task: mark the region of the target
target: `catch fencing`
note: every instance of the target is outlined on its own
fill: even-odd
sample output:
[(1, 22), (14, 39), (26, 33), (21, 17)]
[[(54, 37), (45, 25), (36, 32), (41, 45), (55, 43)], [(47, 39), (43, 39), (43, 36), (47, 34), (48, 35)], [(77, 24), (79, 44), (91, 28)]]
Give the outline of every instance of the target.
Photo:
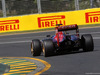
[[(21, 15), (34, 14), (41, 13), (39, 14), (44, 13), (59, 12), (68, 11), (72, 11), (77, 10), (78, 7), (80, 11), (81, 10), (91, 8), (99, 8), (100, 6), (100, 0), (5, 0), (3, 1), (5, 1), (5, 6), (6, 14), (4, 15), (9, 16), (16, 16)], [(4, 6), (2, 2), (3, 0), (2, 0), (0, 0), (0, 17), (4, 17), (3, 11), (4, 11), (2, 7)]]

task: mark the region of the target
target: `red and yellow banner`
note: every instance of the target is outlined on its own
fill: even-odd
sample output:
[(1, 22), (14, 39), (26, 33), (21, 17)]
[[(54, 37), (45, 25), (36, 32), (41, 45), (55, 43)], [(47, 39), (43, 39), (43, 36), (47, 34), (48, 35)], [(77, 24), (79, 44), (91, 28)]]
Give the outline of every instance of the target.
[(48, 28), (55, 27), (56, 24), (70, 25), (71, 24), (83, 25), (92, 24), (100, 24), (100, 8), (96, 8), (92, 9), (80, 10), (76, 11), (62, 12), (52, 13), (38, 14), (28, 15), (20, 16), (8, 17), (4, 18), (0, 18), (0, 33), (5, 32), (19, 31), (34, 30)]

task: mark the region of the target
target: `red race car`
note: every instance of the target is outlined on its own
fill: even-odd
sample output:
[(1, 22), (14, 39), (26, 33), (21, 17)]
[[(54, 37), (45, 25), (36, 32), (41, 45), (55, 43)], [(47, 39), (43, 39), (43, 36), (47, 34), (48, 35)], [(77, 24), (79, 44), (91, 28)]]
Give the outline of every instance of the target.
[[(41, 41), (38, 39), (36, 39), (32, 40), (31, 47), (31, 52), (33, 56), (38, 56), (42, 53), (40, 52), (43, 52), (43, 55), (46, 57), (51, 56), (59, 52), (64, 51), (69, 51), (67, 52), (75, 51), (79, 51), (79, 49), (83, 49), (83, 51), (92, 51), (94, 50), (94, 46), (93, 39), (91, 35), (92, 34), (85, 34), (80, 37), (79, 32), (78, 25), (75, 24), (73, 25), (62, 26), (62, 24), (57, 24), (55, 28), (55, 35), (54, 35), (50, 37), (50, 35), (47, 35), (48, 38), (49, 36), (49, 38), (41, 40)], [(66, 31), (75, 31), (75, 34), (70, 34)]]

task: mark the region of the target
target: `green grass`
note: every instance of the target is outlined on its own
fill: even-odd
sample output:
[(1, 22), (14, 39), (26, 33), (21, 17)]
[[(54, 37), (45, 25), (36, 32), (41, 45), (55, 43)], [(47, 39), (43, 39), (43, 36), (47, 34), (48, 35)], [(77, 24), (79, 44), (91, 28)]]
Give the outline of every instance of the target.
[[(46, 28), (48, 29), (44, 29), (32, 30), (24, 31), (20, 31), (8, 32), (0, 33), (0, 35), (7, 35), (16, 34), (29, 33), (42, 31), (48, 31), (55, 30), (55, 28)], [(79, 29), (82, 28), (95, 27), (99, 26), (98, 27), (100, 26), (100, 24), (92, 24), (90, 25), (79, 25)]]
[(83, 28), (86, 27), (84, 28), (91, 27), (97, 27), (98, 26), (99, 28), (100, 24), (90, 24), (88, 25), (79, 25), (79, 28)]

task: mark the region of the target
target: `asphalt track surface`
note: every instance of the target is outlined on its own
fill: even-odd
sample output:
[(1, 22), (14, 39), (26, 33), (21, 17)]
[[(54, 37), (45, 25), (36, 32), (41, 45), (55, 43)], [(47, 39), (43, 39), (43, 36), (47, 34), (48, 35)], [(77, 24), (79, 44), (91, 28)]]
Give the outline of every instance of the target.
[(30, 50), (30, 46), (32, 38), (33, 39), (38, 39), (42, 40), (42, 39), (46, 38), (47, 33), (48, 34), (53, 35), (54, 33), (54, 31), (49, 32), (45, 31), (47, 32), (36, 33), (20, 34), (14, 35), (0, 36), (0, 57), (28, 57), (41, 59), (48, 62), (50, 65), (51, 63), (51, 68), (45, 72), (44, 72), (40, 75), (100, 75), (100, 28), (98, 27), (99, 28), (94, 28), (80, 29), (80, 33), (81, 35), (84, 34), (92, 34), (94, 41), (94, 51), (92, 52), (81, 52), (83, 51), (67, 54), (66, 53), (57, 55), (51, 57), (47, 57), (45, 58), (41, 53), (41, 56), (35, 57), (32, 56)]

